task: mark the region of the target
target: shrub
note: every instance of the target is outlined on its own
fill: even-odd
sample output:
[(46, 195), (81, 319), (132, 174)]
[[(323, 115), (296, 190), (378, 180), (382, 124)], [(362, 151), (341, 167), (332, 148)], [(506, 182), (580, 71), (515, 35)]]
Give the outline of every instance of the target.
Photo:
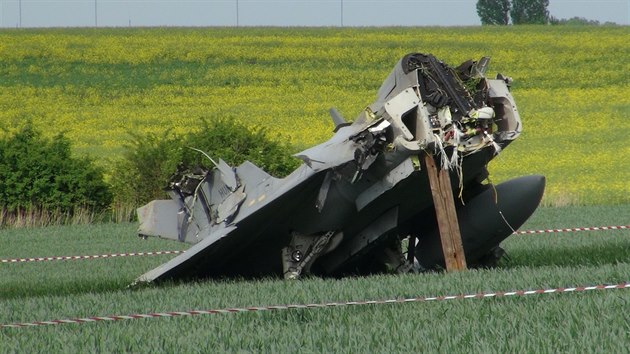
[(123, 158), (115, 163), (111, 182), (115, 195), (116, 206), (138, 206), (152, 200), (166, 197), (164, 190), (170, 177), (176, 172), (177, 168), (191, 169), (197, 166), (202, 166), (210, 169), (214, 166), (207, 158), (193, 148), (204, 151), (216, 161), (220, 158), (235, 167), (247, 159), (270, 174), (279, 177), (287, 175), (300, 164), (299, 160), (290, 156), (291, 149), (286, 144), (270, 139), (265, 129), (261, 127), (251, 127), (226, 119), (220, 119), (210, 122), (202, 120), (200, 130), (181, 136), (167, 131), (161, 135), (151, 134), (132, 134), (133, 141), (127, 148)]
[[(131, 144), (127, 146), (122, 158), (115, 161), (113, 165), (111, 183), (114, 194), (114, 208), (118, 210), (127, 209), (125, 213), (133, 213), (133, 208), (153, 199), (165, 198), (164, 189), (169, 175), (174, 172), (177, 165), (176, 161), (181, 160), (181, 138), (175, 134), (165, 133), (161, 135), (156, 135), (151, 133), (141, 134), (131, 133), (132, 139)], [(127, 215), (122, 219), (128, 219)]]
[(103, 180), (103, 171), (87, 157), (77, 158), (71, 156), (71, 145), (69, 140), (60, 134), (51, 139), (45, 138), (28, 123), (13, 135), (0, 141), (0, 203), (6, 213), (20, 213), (26, 210), (40, 209), (71, 214), (80, 209), (87, 209), (94, 212), (98, 212), (108, 208), (112, 200), (112, 195), (107, 184)]

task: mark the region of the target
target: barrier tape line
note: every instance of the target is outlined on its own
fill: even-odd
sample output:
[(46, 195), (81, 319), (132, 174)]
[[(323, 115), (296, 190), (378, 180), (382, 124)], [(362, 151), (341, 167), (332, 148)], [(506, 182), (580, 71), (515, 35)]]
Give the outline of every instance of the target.
[(627, 282), (614, 285), (606, 285), (586, 286), (566, 288), (554, 288), (546, 289), (480, 293), (464, 295), (457, 295), (380, 300), (337, 302), (305, 304), (278, 305), (254, 307), (230, 308), (206, 310), (176, 311), (140, 314), (105, 316), (98, 316), (70, 319), (63, 319), (6, 324), (0, 324), (0, 328), (20, 328), (50, 325), (71, 324), (78, 324), (94, 322), (128, 320), (135, 319), (202, 315), (225, 314), (245, 312), (257, 312), (277, 310), (320, 308), (347, 306), (374, 305), (385, 304), (396, 304), (416, 302), (444, 301), (448, 300), (465, 299), (476, 299), (531, 295), (560, 293), (583, 292), (597, 290), (625, 289), (630, 288), (630, 282)]
[[(0, 259), (0, 263), (14, 263), (29, 262), (48, 261), (71, 260), (81, 260), (96, 259), (120, 257), (137, 256), (150, 256), (157, 255), (180, 254), (186, 251), (155, 251), (153, 252), (142, 252), (120, 253), (97, 255), (60, 256), (23, 258), (5, 259)], [(565, 228), (561, 229), (548, 229), (536, 230), (518, 231), (512, 234), (525, 235), (532, 234), (555, 233), (569, 232), (592, 231), (627, 230), (626, 229), (630, 230), (630, 225), (625, 225), (621, 226), (610, 226), (588, 227)]]
[(568, 232), (593, 231), (623, 230), (630, 229), (630, 225), (624, 225), (620, 226), (610, 226), (588, 227), (567, 228), (559, 229), (550, 229), (536, 230), (518, 231), (513, 234), (518, 234), (522, 235), (529, 234), (555, 233)]
[(157, 255), (178, 254), (183, 253), (186, 251), (153, 251), (149, 252), (142, 252), (120, 253), (111, 254), (91, 255), (65, 256), (38, 257), (28, 258), (0, 259), (0, 263), (9, 263), (32, 262), (49, 261), (72, 260), (84, 260), (93, 259), (114, 258), (119, 257), (142, 256), (152, 256)]

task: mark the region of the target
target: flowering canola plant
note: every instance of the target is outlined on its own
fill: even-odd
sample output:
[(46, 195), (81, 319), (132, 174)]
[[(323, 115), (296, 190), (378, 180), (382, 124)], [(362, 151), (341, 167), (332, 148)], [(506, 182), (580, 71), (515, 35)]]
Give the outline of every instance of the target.
[(29, 119), (51, 136), (63, 131), (73, 142), (77, 154), (89, 154), (106, 165), (121, 154), (132, 132), (165, 132), (183, 133), (197, 129), (200, 119), (231, 118), (251, 126), (266, 125), (273, 138), (290, 141), (296, 151), (327, 140), (332, 134), (332, 123), (327, 113), (328, 108), (335, 107), (349, 120), (374, 100), (377, 88), (397, 61), (409, 52), (430, 52), (453, 66), (469, 58), (493, 57), (488, 73), (500, 72), (514, 78), (512, 90), (524, 124), (523, 135), (490, 164), (492, 182), (498, 182), (519, 175), (537, 173), (547, 176), (546, 205), (630, 203), (630, 144), (626, 141), (630, 126), (630, 71), (627, 27), (517, 26), (505, 27), (431, 28), (264, 28), (0, 30), (0, 118), (1, 134), (8, 134)]

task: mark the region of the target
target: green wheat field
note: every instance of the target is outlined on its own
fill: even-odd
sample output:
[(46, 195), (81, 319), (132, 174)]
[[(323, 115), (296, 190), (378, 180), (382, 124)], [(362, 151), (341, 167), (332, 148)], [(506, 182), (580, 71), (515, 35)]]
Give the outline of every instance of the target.
[[(108, 323), (73, 324), (0, 330), (0, 352), (213, 352), (221, 351), (272, 352), (549, 352), (626, 352), (630, 333), (630, 292), (626, 290), (607, 290), (598, 292), (538, 295), (524, 297), (295, 310), (172, 318), (125, 320)], [(621, 283), (630, 279), (630, 230), (619, 231), (510, 236), (503, 244), (509, 256), (499, 268), (452, 273), (385, 275), (335, 280), (314, 278), (292, 281), (277, 279), (249, 280), (218, 280), (127, 289), (137, 276), (169, 259), (169, 255), (88, 260), (0, 264), (0, 324), (83, 317), (303, 303), (385, 299), (585, 285)], [(0, 258), (55, 255), (86, 255), (136, 251), (174, 250), (186, 248), (179, 243), (152, 239), (144, 240), (134, 237), (135, 224), (109, 224), (0, 231)], [(556, 228), (598, 224), (617, 225), (628, 221), (628, 208), (623, 206), (540, 208), (523, 229)]]
[[(533, 229), (630, 224), (630, 143), (626, 142), (630, 124), (630, 32), (628, 27), (520, 27), (339, 29), (325, 28), (216, 28), (0, 30), (0, 134), (9, 134), (29, 119), (51, 136), (63, 131), (73, 142), (76, 154), (94, 156), (106, 169), (120, 157), (132, 132), (193, 131), (199, 119), (230, 118), (251, 125), (266, 125), (275, 138), (289, 141), (296, 151), (329, 139), (333, 127), (326, 110), (333, 105), (350, 120), (374, 99), (377, 88), (400, 57), (409, 52), (430, 52), (453, 66), (469, 58), (492, 56), (490, 70), (514, 77), (513, 92), (525, 127), (522, 136), (490, 164), (493, 183), (531, 173), (544, 174), (548, 182), (544, 204), (522, 228)], [(285, 311), (135, 320), (0, 330), (0, 352), (497, 352), (627, 352), (630, 341), (630, 290), (609, 290), (578, 293)], [(108, 315), (338, 301), (369, 300), (630, 282), (630, 230), (512, 236), (503, 243), (508, 255), (497, 268), (462, 272), (390, 275), (340, 279), (309, 278), (293, 282), (273, 278), (258, 280), (233, 279), (128, 288), (136, 277), (173, 257), (169, 255), (88, 260), (0, 264), (0, 324)], [(136, 223), (59, 226), (0, 230), (0, 259), (186, 249), (186, 245), (162, 240), (136, 238)]]

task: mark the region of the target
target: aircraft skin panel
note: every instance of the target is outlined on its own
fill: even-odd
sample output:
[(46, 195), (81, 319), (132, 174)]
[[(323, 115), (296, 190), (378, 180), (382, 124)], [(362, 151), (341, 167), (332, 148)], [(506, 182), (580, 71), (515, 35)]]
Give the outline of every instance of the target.
[(177, 219), (177, 213), (179, 210), (179, 206), (177, 202), (173, 200), (155, 200), (136, 210), (139, 216), (142, 221), (139, 226), (138, 233), (140, 236), (150, 235), (162, 238), (177, 240), (179, 235)]

